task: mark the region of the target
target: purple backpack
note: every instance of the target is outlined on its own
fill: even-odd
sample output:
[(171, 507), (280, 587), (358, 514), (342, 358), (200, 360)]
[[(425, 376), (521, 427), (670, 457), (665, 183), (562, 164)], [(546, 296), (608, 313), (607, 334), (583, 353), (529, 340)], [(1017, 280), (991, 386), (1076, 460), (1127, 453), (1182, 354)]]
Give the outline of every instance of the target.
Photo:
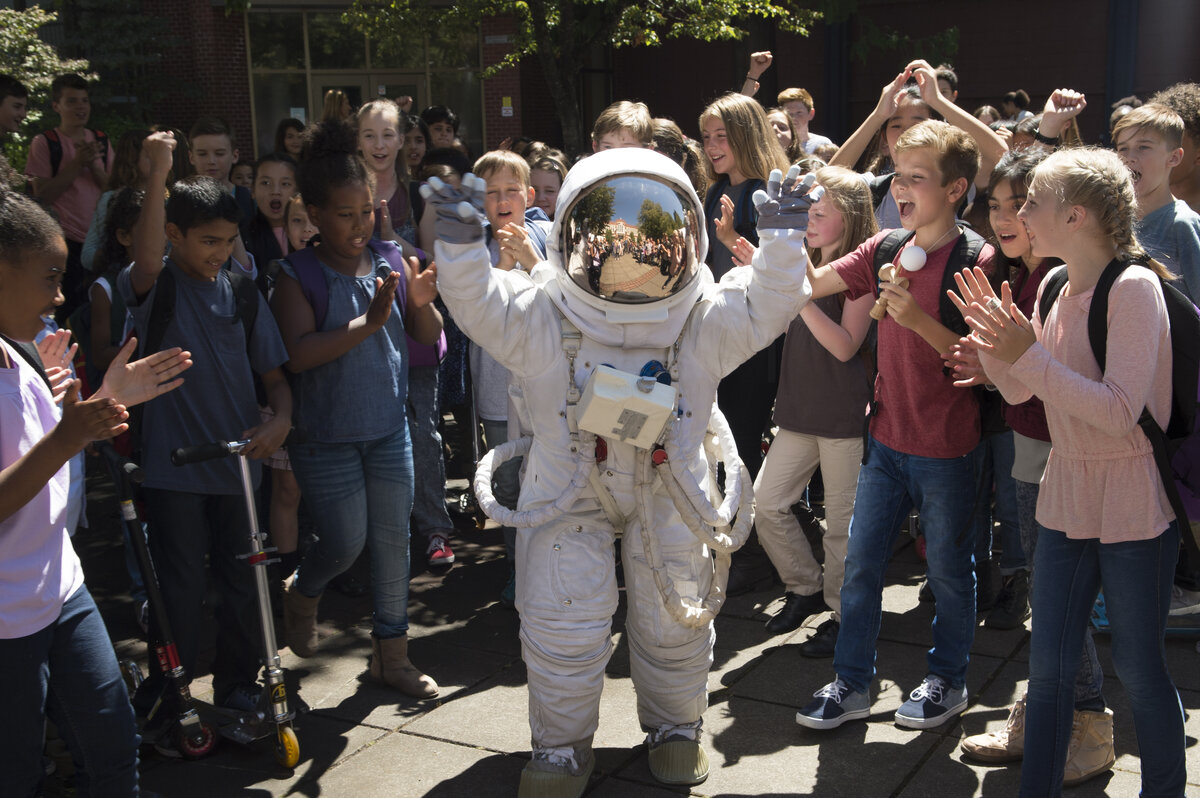
[[(313, 247), (309, 247), (290, 253), (285, 259), (293, 268), (305, 297), (311, 306), (318, 330), (322, 325), (328, 312), (329, 285)], [(406, 335), (410, 367), (437, 366), (447, 353), (446, 334), (442, 332), (436, 345), (421, 344)], [(400, 249), (394, 242), (371, 239), (368, 245), (373, 252), (383, 258), (392, 270), (405, 275), (405, 263)], [(406, 309), (407, 295), (406, 281), (401, 278), (396, 290), (396, 298), (402, 317)]]

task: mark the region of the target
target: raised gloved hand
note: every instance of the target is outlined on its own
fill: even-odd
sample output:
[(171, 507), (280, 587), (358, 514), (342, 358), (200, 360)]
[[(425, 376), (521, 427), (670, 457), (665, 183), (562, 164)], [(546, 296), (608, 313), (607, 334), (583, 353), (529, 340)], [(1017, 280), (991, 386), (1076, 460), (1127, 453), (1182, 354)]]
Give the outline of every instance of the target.
[(484, 237), (484, 199), (486, 192), (486, 180), (468, 172), (462, 177), (461, 188), (457, 189), (436, 177), (432, 177), (420, 187), (420, 192), (425, 201), (433, 206), (435, 213), (435, 233), (438, 240), (455, 244), (466, 244), (482, 241)]
[(806, 231), (808, 223), (808, 212), (811, 206), (818, 201), (824, 192), (823, 186), (813, 189), (816, 177), (811, 173), (799, 179), (800, 167), (793, 165), (785, 178), (779, 169), (772, 170), (768, 179), (766, 190), (758, 189), (752, 197), (758, 213), (757, 230), (789, 230)]

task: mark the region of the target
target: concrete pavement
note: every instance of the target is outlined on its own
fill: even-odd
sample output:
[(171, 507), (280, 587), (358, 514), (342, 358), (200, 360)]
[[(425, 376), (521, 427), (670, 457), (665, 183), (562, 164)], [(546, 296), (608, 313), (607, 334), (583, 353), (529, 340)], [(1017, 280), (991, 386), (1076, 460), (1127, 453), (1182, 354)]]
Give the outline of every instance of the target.
[[(520, 656), (518, 616), (495, 602), (508, 573), (498, 529), (479, 530), (461, 518), (459, 538), (451, 543), (459, 560), (446, 575), (422, 573), (412, 579), (411, 659), (440, 683), (441, 697), (422, 703), (364, 680), (369, 651), (369, 601), (327, 593), (321, 608), (322, 651), (303, 661), (284, 651), (284, 663), (301, 680), (302, 694), (313, 710), (297, 722), (302, 761), (293, 772), (277, 766), (269, 739), (245, 748), (224, 740), (212, 756), (196, 762), (168, 760), (148, 750), (142, 767), (144, 787), (169, 798), (296, 795), (362, 798), (485, 798), (515, 795), (520, 771), (530, 755), (524, 668)], [(719, 618), (704, 741), (712, 763), (710, 779), (691, 790), (658, 786), (651, 777), (637, 720), (623, 628), (624, 599), (613, 626), (616, 649), (609, 666), (596, 741), (597, 767), (585, 795), (595, 798), (665, 798), (669, 796), (1007, 796), (1017, 794), (1019, 767), (984, 767), (963, 761), (957, 748), (960, 737), (1004, 724), (1010, 702), (1023, 691), (1028, 652), (1028, 630), (1000, 632), (978, 627), (968, 677), (971, 705), (962, 718), (936, 730), (917, 732), (896, 727), (891, 715), (923, 676), (932, 609), (916, 601), (923, 565), (905, 539), (889, 569), (878, 658), (878, 691), (871, 719), (821, 734), (796, 725), (794, 714), (831, 675), (831, 660), (805, 660), (796, 648), (826, 616), (818, 616), (790, 636), (768, 637), (762, 624), (781, 604), (782, 587), (730, 600)], [(78, 540), (88, 575), (121, 654), (146, 658), (127, 598), (114, 525), (102, 523)], [(1112, 670), (1108, 636), (1096, 637), (1107, 679), (1106, 697), (1116, 714), (1117, 767), (1110, 773), (1068, 792), (1077, 798), (1137, 795), (1140, 786), (1136, 742), (1124, 693)], [(1167, 653), (1187, 714), (1189, 796), (1200, 796), (1200, 658), (1194, 638), (1169, 638)], [(208, 676), (201, 672), (193, 688), (200, 699), (211, 698)], [(105, 487), (93, 479), (92, 494), (104, 514)], [(45, 795), (71, 795), (49, 785)]]

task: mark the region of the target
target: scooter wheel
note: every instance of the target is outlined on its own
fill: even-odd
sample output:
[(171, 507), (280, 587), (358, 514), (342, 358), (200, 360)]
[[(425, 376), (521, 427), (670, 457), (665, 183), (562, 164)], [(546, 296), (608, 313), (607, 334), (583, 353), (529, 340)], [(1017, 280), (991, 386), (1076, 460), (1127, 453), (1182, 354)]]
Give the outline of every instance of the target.
[(300, 757), (300, 751), (298, 738), (293, 728), (289, 725), (282, 725), (278, 727), (276, 753), (277, 762), (285, 768), (292, 769), (298, 764)]
[(184, 759), (199, 759), (211, 753), (217, 744), (217, 735), (209, 724), (202, 722), (199, 725), (199, 734), (195, 737), (189, 737), (181, 728), (176, 731), (178, 748)]

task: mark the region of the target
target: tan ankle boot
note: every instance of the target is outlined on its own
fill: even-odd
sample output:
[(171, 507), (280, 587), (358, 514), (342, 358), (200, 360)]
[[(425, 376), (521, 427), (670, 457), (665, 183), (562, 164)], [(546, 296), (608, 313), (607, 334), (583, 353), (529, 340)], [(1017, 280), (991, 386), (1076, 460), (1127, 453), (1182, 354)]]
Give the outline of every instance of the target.
[(317, 652), (319, 640), (316, 628), (316, 618), (320, 597), (307, 597), (300, 592), (296, 583), (297, 576), (293, 574), (284, 581), (283, 602), (286, 643), (297, 656), (306, 658), (312, 656)]
[(961, 749), (964, 755), (976, 760), (991, 763), (1002, 763), (1020, 761), (1023, 757), (1025, 722), (1025, 696), (1012, 705), (1005, 728), (1001, 730), (973, 735), (962, 740)]
[(408, 639), (407, 635), (395, 638), (381, 639), (372, 636), (372, 654), (370, 662), (370, 673), (372, 677), (398, 689), (405, 694), (417, 698), (432, 698), (438, 696), (439, 688), (435, 681), (417, 669), (408, 658)]
[(1075, 710), (1064, 775), (1064, 786), (1076, 785), (1111, 769), (1115, 763), (1113, 728), (1113, 712), (1106, 708), (1103, 712)]

